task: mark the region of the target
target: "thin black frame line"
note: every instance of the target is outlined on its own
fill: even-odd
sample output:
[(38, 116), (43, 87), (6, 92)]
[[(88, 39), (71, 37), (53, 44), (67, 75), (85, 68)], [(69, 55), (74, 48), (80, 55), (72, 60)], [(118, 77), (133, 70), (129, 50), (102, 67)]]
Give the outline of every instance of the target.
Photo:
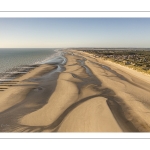
[(55, 139), (53, 140), (58, 139), (71, 139), (69, 140), (74, 139), (88, 139), (86, 140), (91, 139), (107, 139), (105, 140), (109, 139), (114, 139), (114, 140), (118, 139), (116, 140), (121, 139), (119, 140), (126, 139), (140, 139), (138, 140), (143, 139), (150, 139), (150, 138), (0, 138), (1, 139)]
[(83, 12), (87, 13), (85, 12), (150, 12), (150, 11), (0, 11), (1, 12), (79, 12), (79, 13)]

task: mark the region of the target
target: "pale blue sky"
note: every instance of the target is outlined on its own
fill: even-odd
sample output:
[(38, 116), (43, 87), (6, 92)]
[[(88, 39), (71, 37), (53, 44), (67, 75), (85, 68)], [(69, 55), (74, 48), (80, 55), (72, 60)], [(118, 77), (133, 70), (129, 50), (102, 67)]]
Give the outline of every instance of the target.
[(0, 18), (0, 48), (49, 48), (78, 47), (146, 47), (150, 48), (150, 18)]

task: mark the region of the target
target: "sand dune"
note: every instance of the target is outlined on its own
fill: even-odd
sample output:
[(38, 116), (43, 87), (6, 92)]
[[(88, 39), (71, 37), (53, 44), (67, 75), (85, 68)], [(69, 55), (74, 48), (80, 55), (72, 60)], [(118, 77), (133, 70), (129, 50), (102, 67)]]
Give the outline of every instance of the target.
[[(0, 104), (0, 112), (2, 112), (15, 105), (22, 101), (25, 97), (28, 92), (29, 92), (32, 87), (28, 88), (30, 87), (15, 87), (7, 89), (7, 91), (4, 91), (1, 95), (0, 93), (1, 98), (0, 99), (1, 99)], [(20, 93), (22, 94), (17, 94)]]
[(106, 99), (102, 97), (97, 97), (95, 98), (89, 99), (89, 100), (83, 103), (76, 108), (65, 118), (60, 127), (58, 131), (59, 132), (120, 132), (122, 131), (116, 122), (106, 102)]
[[(64, 78), (64, 75), (62, 74), (60, 75), (58, 80), (57, 83), (56, 89), (54, 93), (53, 93), (45, 106), (40, 109), (30, 114), (29, 114), (21, 119), (21, 124), (32, 126), (45, 126), (51, 124), (60, 116), (63, 111), (77, 100), (78, 96), (78, 90), (76, 86), (72, 82), (68, 81), (65, 81), (67, 80), (72, 76), (66, 73), (65, 73), (66, 80)], [(62, 75), (62, 79), (61, 77)]]

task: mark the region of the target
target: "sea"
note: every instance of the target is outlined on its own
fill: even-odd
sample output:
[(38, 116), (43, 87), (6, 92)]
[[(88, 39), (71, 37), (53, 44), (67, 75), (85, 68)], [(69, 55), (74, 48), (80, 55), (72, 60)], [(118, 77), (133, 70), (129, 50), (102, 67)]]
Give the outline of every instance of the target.
[(1, 48), (0, 51), (0, 79), (5, 77), (2, 77), (7, 73), (8, 75), (8, 72), (12, 71), (17, 68), (25, 66), (29, 66), (38, 64), (42, 64), (47, 62), (49, 61), (57, 55), (58, 55), (58, 51), (61, 49), (47, 48), (18, 48), (16, 49), (12, 48), (6, 49)]

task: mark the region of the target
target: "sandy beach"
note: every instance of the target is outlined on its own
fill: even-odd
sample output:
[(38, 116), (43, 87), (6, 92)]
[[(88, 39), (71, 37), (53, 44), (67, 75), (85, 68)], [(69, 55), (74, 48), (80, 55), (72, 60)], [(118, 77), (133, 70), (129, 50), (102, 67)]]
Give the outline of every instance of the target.
[(64, 50), (61, 55), (51, 62), (34, 68), (27, 73), (7, 83), (4, 82), (0, 84), (0, 88), (5, 90), (0, 90), (0, 132), (150, 132), (150, 120), (149, 116), (150, 110), (150, 103), (149, 99), (150, 95), (150, 77), (144, 74), (120, 65), (115, 63), (98, 58), (96, 58), (89, 54), (84, 52), (73, 50)]

